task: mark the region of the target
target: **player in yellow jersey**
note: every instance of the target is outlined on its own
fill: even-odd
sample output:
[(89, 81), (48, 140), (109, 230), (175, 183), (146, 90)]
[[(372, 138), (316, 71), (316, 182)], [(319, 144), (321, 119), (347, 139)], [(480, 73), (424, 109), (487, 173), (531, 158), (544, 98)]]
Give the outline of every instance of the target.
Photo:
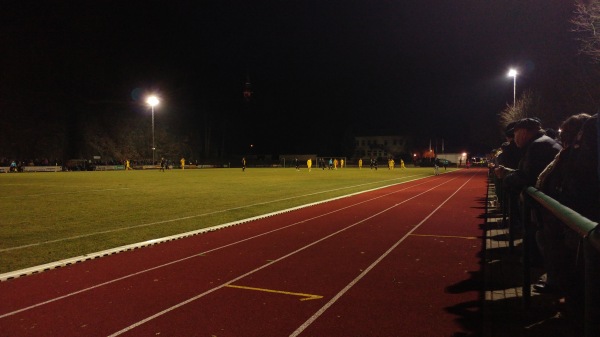
[(307, 165), (309, 173), (311, 170), (312, 164), (312, 160), (310, 158), (307, 160)]

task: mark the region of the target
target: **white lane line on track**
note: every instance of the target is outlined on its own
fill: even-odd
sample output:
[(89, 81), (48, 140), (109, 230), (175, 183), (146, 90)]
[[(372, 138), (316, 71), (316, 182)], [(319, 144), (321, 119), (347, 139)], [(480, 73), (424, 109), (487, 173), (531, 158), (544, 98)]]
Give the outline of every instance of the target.
[(349, 290), (373, 269), (378, 264), (402, 243), (407, 238), (424, 223), (445, 204), (469, 182), (473, 179), (474, 175), (462, 185), (418, 224), (393, 245), (383, 254), (367, 268), (345, 287), (339, 292), (327, 303), (312, 316), (295, 331), (289, 337), (295, 337), (299, 335), (325, 312), (329, 308), (334, 304)]
[(353, 204), (307, 219), (300, 221), (260, 234), (241, 240), (206, 251), (173, 261), (157, 266), (127, 275), (67, 294), (54, 298), (26, 307), (0, 315), (0, 319), (10, 316), (45, 305), (79, 294), (104, 286), (142, 274), (178, 263), (216, 251), (229, 247), (285, 229), (307, 222), (365, 203), (375, 200), (430, 182), (432, 180), (428, 180), (423, 182), (376, 197)]
[[(0, 253), (10, 251), (59, 242), (79, 239), (87, 237), (127, 230), (145, 227), (197, 218), (222, 213), (263, 205), (294, 199), (325, 193), (368, 185), (373, 183), (366, 183), (335, 189), (322, 191), (275, 200), (252, 204), (221, 210), (178, 218), (170, 219), (137, 225), (112, 229), (74, 236), (40, 242), (0, 249)], [(385, 180), (376, 183), (391, 181), (402, 180), (416, 176), (410, 176)]]
[(343, 232), (392, 209), (413, 199), (418, 197), (451, 181), (457, 178), (453, 178), (409, 198), (403, 201), (365, 218), (337, 231), (302, 247), (296, 250), (255, 269), (237, 277), (195, 296), (148, 317), (120, 330), (108, 336), (109, 337), (115, 337), (132, 330), (152, 320), (172, 311), (214, 292), (238, 281), (246, 277), (270, 266), (285, 259), (309, 248), (338, 234)]

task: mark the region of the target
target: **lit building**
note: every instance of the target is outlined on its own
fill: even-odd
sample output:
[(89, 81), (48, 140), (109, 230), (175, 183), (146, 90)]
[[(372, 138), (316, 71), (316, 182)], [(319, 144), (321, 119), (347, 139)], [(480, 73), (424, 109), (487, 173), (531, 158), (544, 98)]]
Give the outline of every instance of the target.
[(380, 158), (397, 157), (408, 152), (407, 146), (408, 142), (408, 138), (401, 136), (360, 136), (355, 138), (355, 146), (354, 157), (355, 159), (364, 158), (372, 158), (370, 157)]

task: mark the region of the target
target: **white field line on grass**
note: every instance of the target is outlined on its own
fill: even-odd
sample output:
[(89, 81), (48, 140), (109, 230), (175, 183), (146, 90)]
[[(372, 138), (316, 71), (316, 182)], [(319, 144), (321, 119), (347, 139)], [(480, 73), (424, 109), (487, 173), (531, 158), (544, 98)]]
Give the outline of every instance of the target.
[[(220, 289), (232, 284), (244, 278), (270, 266), (326, 240), (356, 226), (391, 210), (407, 202), (441, 186), (455, 179), (453, 178), (405, 200), (369, 216), (335, 232), (302, 247), (277, 259), (273, 260), (266, 264), (215, 287), (195, 296), (161, 311), (120, 330), (107, 337), (115, 337), (128, 332), (152, 320), (192, 302)], [(457, 190), (412, 230), (399, 241), (387, 252), (370, 266), (370, 270), (409, 235), (434, 213), (459, 190)], [(301, 325), (297, 334), (304, 330)], [(337, 299), (344, 293), (336, 295)], [(367, 274), (364, 271), (361, 275)], [(354, 281), (358, 282), (359, 279)]]
[[(188, 216), (141, 224), (88, 233), (79, 235), (40, 242), (0, 249), (0, 253), (10, 251), (28, 248), (48, 244), (84, 238), (104, 234), (151, 226), (162, 224), (175, 222), (213, 215), (247, 208), (290, 200), (315, 195), (363, 186), (377, 183), (401, 180), (414, 177), (416, 175), (391, 179), (378, 182), (368, 183), (344, 187), (336, 189), (322, 191), (296, 196), (275, 200), (252, 204), (221, 210)], [(404, 182), (409, 182), (413, 180), (407, 180)], [(386, 187), (394, 184), (392, 184), (381, 187)]]
[[(373, 198), (339, 208), (335, 210), (306, 219), (266, 232), (234, 242), (189, 256), (160, 265), (133, 273), (108, 281), (86, 288), (41, 302), (33, 305), (0, 315), (0, 319), (10, 316), (41, 306), (104, 286), (155, 270), (205, 255), (209, 253), (233, 246), (267, 235), (304, 223), (335, 213), (369, 202), (403, 191), (407, 189), (427, 183), (427, 181), (421, 183)], [(196, 232), (200, 233), (209, 230), (215, 230), (241, 223), (242, 221), (218, 226), (220, 228), (208, 229)], [(266, 216), (274, 215), (291, 210), (281, 211), (264, 215)], [(148, 245), (155, 244), (156, 242), (147, 241)], [(334, 199), (341, 199), (341, 197)], [(355, 194), (364, 193), (360, 192)], [(74, 263), (80, 261), (74, 261)], [(421, 193), (422, 194), (428, 191)]]
[(81, 193), (92, 193), (97, 192), (114, 191), (127, 190), (131, 188), (125, 187), (122, 188), (99, 189), (95, 190), (85, 190), (66, 192), (59, 192), (41, 193), (22, 195), (18, 195), (0, 196), (0, 199), (10, 198), (13, 199), (23, 197), (47, 196), (54, 195), (74, 194)]

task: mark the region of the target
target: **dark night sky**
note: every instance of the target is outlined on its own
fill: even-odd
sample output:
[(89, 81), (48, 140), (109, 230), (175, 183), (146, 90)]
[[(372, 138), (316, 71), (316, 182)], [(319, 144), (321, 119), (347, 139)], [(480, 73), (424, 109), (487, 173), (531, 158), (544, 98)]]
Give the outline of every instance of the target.
[[(419, 146), (427, 147), (430, 139), (444, 139), (448, 149), (471, 148), (488, 151), (488, 145), (501, 141), (496, 116), (512, 99), (512, 80), (506, 77), (509, 66), (518, 66), (517, 90), (534, 89), (572, 55), (574, 45), (568, 22), (573, 10), (570, 0), (520, 0), (486, 1), (479, 0), (361, 1), (226, 1), (25, 1), (0, 2), (0, 36), (2, 68), (0, 74), (0, 113), (41, 114), (51, 116), (81, 111), (80, 104), (107, 103), (139, 109), (143, 104), (134, 93), (135, 89), (158, 92), (163, 100), (156, 118), (169, 118), (200, 127), (206, 115), (225, 114), (240, 143), (255, 143), (266, 151), (320, 153), (332, 151), (346, 131), (358, 136), (373, 132), (416, 135)], [(254, 94), (252, 107), (245, 107), (242, 100), (243, 83), (249, 74)]]

